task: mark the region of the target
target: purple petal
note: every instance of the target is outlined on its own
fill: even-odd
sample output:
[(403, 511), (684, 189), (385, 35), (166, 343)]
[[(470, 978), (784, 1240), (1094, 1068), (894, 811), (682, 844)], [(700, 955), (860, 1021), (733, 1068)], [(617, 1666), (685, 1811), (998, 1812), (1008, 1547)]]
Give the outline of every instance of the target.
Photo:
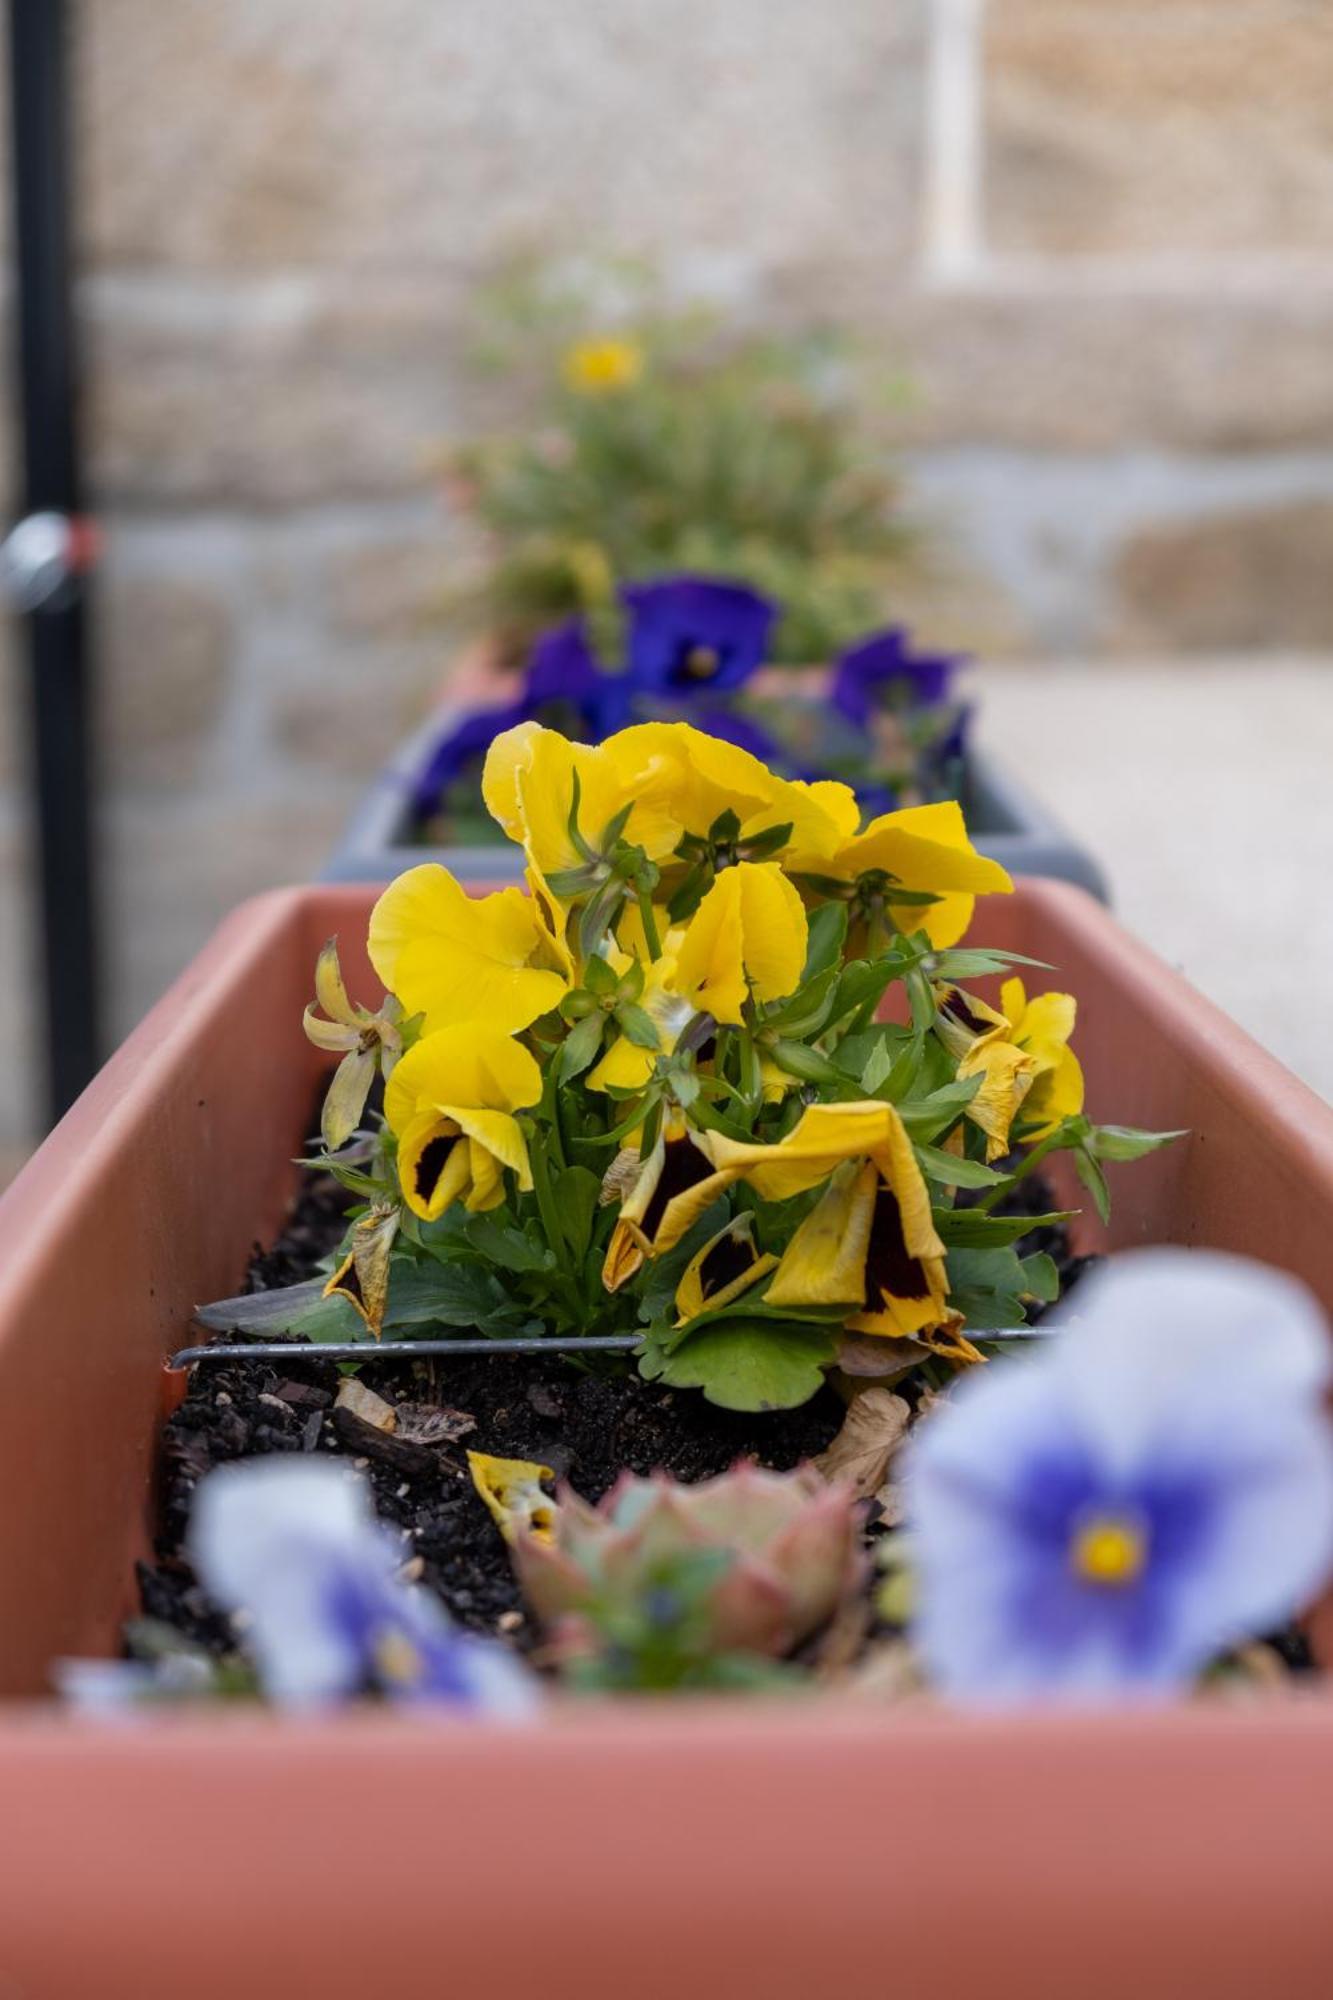
[(629, 676), (642, 691), (693, 693), (730, 690), (742, 685), (765, 661), (778, 612), (775, 603), (743, 584), (700, 576), (680, 576), (621, 586), (621, 598), (630, 615)]

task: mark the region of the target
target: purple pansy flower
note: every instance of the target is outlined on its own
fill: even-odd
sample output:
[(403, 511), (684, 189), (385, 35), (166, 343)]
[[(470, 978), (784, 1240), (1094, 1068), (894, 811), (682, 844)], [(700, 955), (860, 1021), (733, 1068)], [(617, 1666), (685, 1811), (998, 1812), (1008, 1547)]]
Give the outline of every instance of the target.
[(529, 715), (558, 703), (575, 710), (581, 719), (592, 719), (600, 708), (606, 678), (593, 652), (585, 620), (577, 616), (540, 634), (534, 644), (525, 674), (523, 700)]
[(425, 819), (439, 809), (443, 794), (474, 765), (481, 762), (495, 737), (528, 717), (527, 704), (521, 699), (515, 703), (467, 712), (435, 747), (424, 767), (413, 780), (412, 809), (416, 818)]
[(622, 586), (620, 596), (630, 616), (628, 653), (630, 678), (635, 687), (650, 693), (694, 694), (732, 690), (742, 685), (764, 663), (778, 610), (772, 601), (745, 585), (713, 578), (684, 575)]
[(333, 1465), (279, 1456), (245, 1462), (213, 1472), (197, 1490), (190, 1533), (190, 1556), (208, 1594), (227, 1609), (246, 1612), (244, 1640), (268, 1697), (281, 1704), (304, 1705), (350, 1698), (370, 1690), (397, 1699), (443, 1702), (501, 1716), (523, 1717), (535, 1706), (532, 1680), (501, 1643), (477, 1639), (456, 1629), (435, 1596), (399, 1578), (405, 1547), (375, 1519), (368, 1486), (359, 1476)]
[(950, 1696), (984, 1701), (1164, 1694), (1184, 1686), (1226, 1649), (1286, 1622), (1316, 1595), (1333, 1565), (1333, 1432), (1322, 1403), (1330, 1372), (1327, 1328), (1315, 1300), (1297, 1281), (1242, 1259), (1211, 1253), (1157, 1249), (1126, 1255), (1083, 1280), (1065, 1323), (1037, 1359), (993, 1364), (958, 1386), (939, 1412), (925, 1420), (908, 1456), (908, 1504), (919, 1601), (915, 1636), (931, 1678)]
[(894, 626), (872, 634), (841, 654), (835, 663), (830, 689), (831, 704), (857, 727), (866, 727), (879, 704), (882, 692), (900, 684), (906, 695), (904, 706), (938, 706), (949, 698), (954, 674), (963, 663), (963, 655), (912, 655), (907, 628)]

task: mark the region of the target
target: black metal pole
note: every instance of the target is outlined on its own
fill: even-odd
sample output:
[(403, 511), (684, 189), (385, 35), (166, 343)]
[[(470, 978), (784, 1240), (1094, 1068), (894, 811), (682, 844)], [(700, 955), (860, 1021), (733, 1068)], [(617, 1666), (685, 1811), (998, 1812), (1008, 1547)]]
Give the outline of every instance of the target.
[[(62, 515), (76, 531), (80, 510), (76, 355), (71, 300), (68, 24), (65, 0), (10, 0), (10, 84), (14, 172), (17, 383), (23, 443), (24, 513)], [(99, 999), (92, 833), (92, 783), (85, 587), (76, 568), (54, 592), (26, 612), (32, 737), (32, 775), (40, 888), (46, 1036), (46, 1109), (52, 1121), (63, 1113), (95, 1071), (99, 1052)]]

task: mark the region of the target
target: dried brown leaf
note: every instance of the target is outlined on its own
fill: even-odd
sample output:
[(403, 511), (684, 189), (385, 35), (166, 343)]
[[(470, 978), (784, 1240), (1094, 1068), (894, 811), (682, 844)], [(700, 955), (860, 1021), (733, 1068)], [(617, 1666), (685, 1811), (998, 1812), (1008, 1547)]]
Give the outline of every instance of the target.
[(415, 1402), (404, 1402), (397, 1405), (398, 1435), (409, 1442), (428, 1446), (456, 1442), (476, 1430), (476, 1419), (469, 1413), (452, 1407)]
[(860, 1498), (870, 1497), (883, 1484), (891, 1458), (904, 1438), (913, 1413), (905, 1399), (879, 1386), (859, 1392), (850, 1404), (840, 1431), (826, 1450), (812, 1462), (825, 1479), (849, 1481)]
[(846, 1375), (860, 1379), (874, 1380), (883, 1385), (898, 1380), (931, 1355), (931, 1349), (923, 1343), (908, 1339), (890, 1339), (867, 1335), (844, 1334), (837, 1354), (837, 1366)]

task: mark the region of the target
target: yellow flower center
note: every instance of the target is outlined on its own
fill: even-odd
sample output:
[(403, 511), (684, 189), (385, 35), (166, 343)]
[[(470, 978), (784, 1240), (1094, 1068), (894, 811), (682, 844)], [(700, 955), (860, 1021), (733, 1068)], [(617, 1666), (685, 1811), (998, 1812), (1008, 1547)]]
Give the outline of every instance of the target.
[(1146, 1532), (1140, 1523), (1128, 1516), (1096, 1515), (1087, 1519), (1076, 1528), (1070, 1543), (1070, 1560), (1075, 1573), (1084, 1581), (1106, 1587), (1122, 1587), (1136, 1581), (1146, 1565), (1148, 1545)]

